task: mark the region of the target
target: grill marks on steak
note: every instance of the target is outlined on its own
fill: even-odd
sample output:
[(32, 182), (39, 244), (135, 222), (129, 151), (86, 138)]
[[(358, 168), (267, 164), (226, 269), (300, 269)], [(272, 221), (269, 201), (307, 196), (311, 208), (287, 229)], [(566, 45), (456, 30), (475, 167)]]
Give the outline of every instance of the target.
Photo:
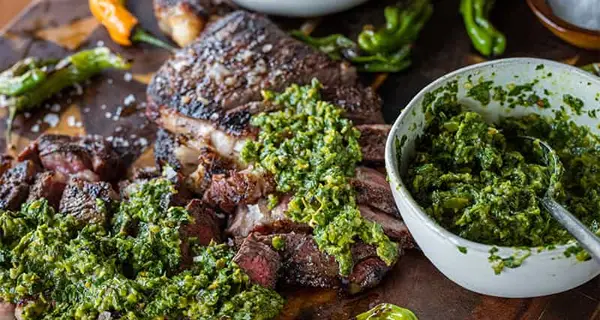
[(103, 224), (108, 222), (110, 217), (106, 216), (111, 212), (108, 212), (119, 199), (119, 195), (114, 191), (109, 183), (105, 182), (88, 182), (78, 178), (74, 178), (69, 182), (64, 191), (60, 203), (59, 211), (62, 213), (72, 215), (80, 221), (84, 223), (99, 223)]
[(264, 287), (274, 289), (277, 283), (279, 272), (281, 265), (281, 257), (271, 246), (256, 240), (251, 236), (244, 240), (233, 260), (250, 277), (251, 281)]
[[(391, 268), (378, 258), (374, 247), (361, 243), (355, 244), (352, 250), (355, 265), (350, 275), (346, 278), (340, 277), (338, 265), (334, 258), (320, 251), (312, 235), (292, 233), (272, 235), (251, 235), (241, 243), (237, 256), (244, 256), (244, 264), (239, 266), (249, 274), (259, 273), (262, 278), (271, 278), (274, 273), (273, 268), (265, 268), (262, 258), (273, 254), (263, 246), (257, 246), (254, 242), (260, 242), (272, 250), (272, 241), (275, 236), (279, 237), (285, 242), (284, 246), (280, 251), (276, 251), (280, 255), (281, 263), (279, 282), (288, 285), (294, 285), (327, 288), (342, 287), (350, 293), (357, 293), (365, 289), (373, 287), (380, 283), (384, 276)], [(263, 263), (250, 263), (253, 261), (259, 261)]]
[(123, 168), (119, 156), (105, 139), (99, 136), (91, 136), (75, 137), (64, 135), (45, 134), (41, 136), (31, 145), (22, 152), (19, 156), (19, 160), (28, 159), (38, 160), (45, 169), (59, 172), (69, 176), (80, 178), (89, 181), (112, 181), (118, 178), (123, 172)]
[(5, 171), (0, 178), (0, 209), (5, 210), (18, 210), (23, 202), (27, 199), (29, 192), (30, 186), (33, 182), (36, 174), (39, 170), (37, 164), (29, 160), (25, 160), (17, 164), (13, 167)]

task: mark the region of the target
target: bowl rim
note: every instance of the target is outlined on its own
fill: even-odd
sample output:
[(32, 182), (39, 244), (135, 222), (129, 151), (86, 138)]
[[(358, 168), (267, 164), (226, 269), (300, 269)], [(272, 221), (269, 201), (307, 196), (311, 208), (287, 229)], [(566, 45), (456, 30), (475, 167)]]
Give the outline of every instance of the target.
[(451, 232), (440, 225), (427, 214), (412, 196), (402, 179), (394, 154), (396, 133), (404, 119), (416, 108), (421, 106), (417, 103), (431, 90), (462, 74), (475, 70), (511, 64), (537, 65), (541, 64), (557, 69), (565, 69), (579, 77), (595, 84), (600, 88), (600, 78), (576, 67), (566, 64), (550, 60), (538, 58), (504, 58), (471, 65), (453, 71), (433, 81), (418, 92), (404, 108), (394, 123), (387, 138), (385, 152), (385, 165), (392, 191), (399, 193), (406, 203), (416, 214), (417, 219), (431, 231), (456, 245), (477, 251), (489, 253), (492, 248), (498, 248), (498, 252), (521, 251), (529, 250), (533, 256), (543, 256), (556, 255), (556, 249), (562, 252), (573, 244), (572, 242), (555, 246), (551, 249), (546, 247), (512, 247), (479, 243), (461, 237)]
[(595, 37), (600, 37), (600, 30), (587, 29), (573, 24), (561, 18), (555, 14), (551, 6), (544, 0), (539, 1), (537, 0), (527, 0), (530, 7), (536, 16), (543, 21), (553, 28), (562, 32), (569, 31), (587, 35)]

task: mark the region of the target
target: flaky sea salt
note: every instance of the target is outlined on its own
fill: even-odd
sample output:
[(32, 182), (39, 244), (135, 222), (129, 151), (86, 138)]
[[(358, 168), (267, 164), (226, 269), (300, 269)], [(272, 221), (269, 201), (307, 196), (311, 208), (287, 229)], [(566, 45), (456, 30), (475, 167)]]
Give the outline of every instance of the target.
[(56, 114), (51, 113), (44, 115), (43, 121), (49, 125), (51, 127), (56, 127), (60, 121), (60, 117)]
[(124, 75), (124, 80), (127, 82), (131, 82), (133, 78), (133, 75), (131, 73), (127, 72)]
[(69, 116), (67, 119), (67, 123), (69, 127), (75, 127), (76, 125), (76, 120), (74, 116)]
[(125, 106), (129, 106), (135, 103), (136, 101), (136, 99), (134, 95), (133, 94), (129, 94), (124, 100), (123, 102)]
[(31, 132), (36, 133), (38, 133), (40, 130), (40, 125), (38, 124), (34, 124), (31, 128)]

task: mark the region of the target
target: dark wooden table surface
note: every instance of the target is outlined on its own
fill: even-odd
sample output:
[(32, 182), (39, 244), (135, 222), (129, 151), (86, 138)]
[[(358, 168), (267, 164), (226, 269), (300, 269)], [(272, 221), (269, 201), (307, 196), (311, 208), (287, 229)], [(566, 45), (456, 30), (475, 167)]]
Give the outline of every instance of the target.
[[(0, 70), (27, 56), (62, 57), (75, 50), (104, 44), (135, 61), (131, 72), (108, 72), (87, 84), (81, 94), (75, 90), (66, 93), (41, 108), (17, 119), (13, 143), (17, 145), (17, 151), (43, 132), (58, 132), (70, 134), (101, 134), (111, 138), (117, 146), (130, 152), (129, 159), (136, 165), (151, 163), (153, 149), (145, 147), (152, 141), (154, 129), (145, 119), (142, 112), (146, 84), (150, 76), (168, 56), (167, 52), (145, 46), (130, 48), (119, 48), (110, 41), (106, 33), (91, 17), (85, 0), (43, 0), (34, 3), (0, 38)], [(336, 291), (300, 289), (287, 292), (288, 302), (281, 319), (347, 319), (380, 302), (389, 302), (410, 308), (422, 319), (593, 319), (600, 320), (600, 277), (569, 292), (533, 299), (502, 299), (475, 294), (459, 287), (446, 278), (419, 252), (409, 252), (399, 262), (380, 287), (357, 297), (342, 297)], [(482, 60), (472, 50), (458, 13), (458, 0), (435, 0), (435, 13), (416, 44), (412, 69), (403, 73), (391, 76), (379, 90), (385, 102), (384, 109), (386, 120), (391, 123), (410, 99), (426, 84), (450, 71)], [(600, 60), (600, 53), (581, 50), (568, 45), (554, 37), (537, 22), (523, 0), (499, 0), (492, 19), (508, 38), (507, 57), (523, 56), (544, 58), (578, 64)], [(353, 35), (360, 31), (362, 25), (369, 23), (377, 24), (382, 22), (382, 8), (387, 1), (373, 1), (347, 12), (324, 18), (315, 31), (316, 35), (337, 32)], [(140, 18), (144, 27), (158, 34), (149, 0), (139, 1), (129, 0), (129, 6)], [(132, 93), (136, 99), (138, 109), (120, 113), (126, 97)], [(277, 19), (283, 26), (292, 27), (302, 24), (302, 20)], [(0, 148), (5, 149), (6, 142), (0, 137)], [(0, 124), (0, 133), (5, 129), (3, 120)], [(6, 116), (5, 110), (0, 108), (0, 116)]]

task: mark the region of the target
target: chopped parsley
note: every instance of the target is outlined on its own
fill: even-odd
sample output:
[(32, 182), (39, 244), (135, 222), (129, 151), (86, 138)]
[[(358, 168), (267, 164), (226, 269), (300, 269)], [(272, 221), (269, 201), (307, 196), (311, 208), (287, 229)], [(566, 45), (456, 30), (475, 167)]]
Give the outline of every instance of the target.
[(315, 240), (321, 250), (335, 257), (339, 265), (341, 275), (349, 275), (353, 266), (351, 247), (356, 240), (361, 240), (376, 247), (378, 256), (390, 266), (398, 257), (398, 246), (385, 235), (380, 225), (366, 220), (361, 216), (356, 203), (355, 192), (348, 179), (354, 176), (357, 163), (361, 161), (362, 157), (358, 140), (360, 134), (351, 121), (343, 117), (343, 109), (320, 99), (321, 84), (314, 79), (312, 84), (307, 86), (293, 85), (280, 94), (272, 92), (263, 92), (265, 99), (281, 107), (279, 111), (258, 114), (252, 118), (252, 124), (260, 129), (257, 140), (246, 143), (241, 153), (243, 161), (254, 164), (273, 174), (279, 192), (293, 194), (286, 213), (293, 221), (305, 223), (313, 227)]
[(195, 257), (190, 267), (182, 270), (179, 227), (191, 219), (185, 209), (177, 207), (167, 207), (168, 199), (175, 191), (167, 179), (156, 179), (140, 185), (127, 201), (122, 202), (112, 221), (112, 227), (96, 224), (82, 225), (72, 216), (55, 213), (44, 198), (27, 204), (18, 212), (0, 212), (0, 299), (13, 303), (24, 301), (22, 319), (97, 319), (101, 313), (108, 312), (120, 315), (125, 319), (273, 319), (283, 306), (283, 300), (276, 292), (250, 283), (249, 278), (232, 260), (235, 253), (225, 245), (212, 244), (207, 247), (194, 246)]

